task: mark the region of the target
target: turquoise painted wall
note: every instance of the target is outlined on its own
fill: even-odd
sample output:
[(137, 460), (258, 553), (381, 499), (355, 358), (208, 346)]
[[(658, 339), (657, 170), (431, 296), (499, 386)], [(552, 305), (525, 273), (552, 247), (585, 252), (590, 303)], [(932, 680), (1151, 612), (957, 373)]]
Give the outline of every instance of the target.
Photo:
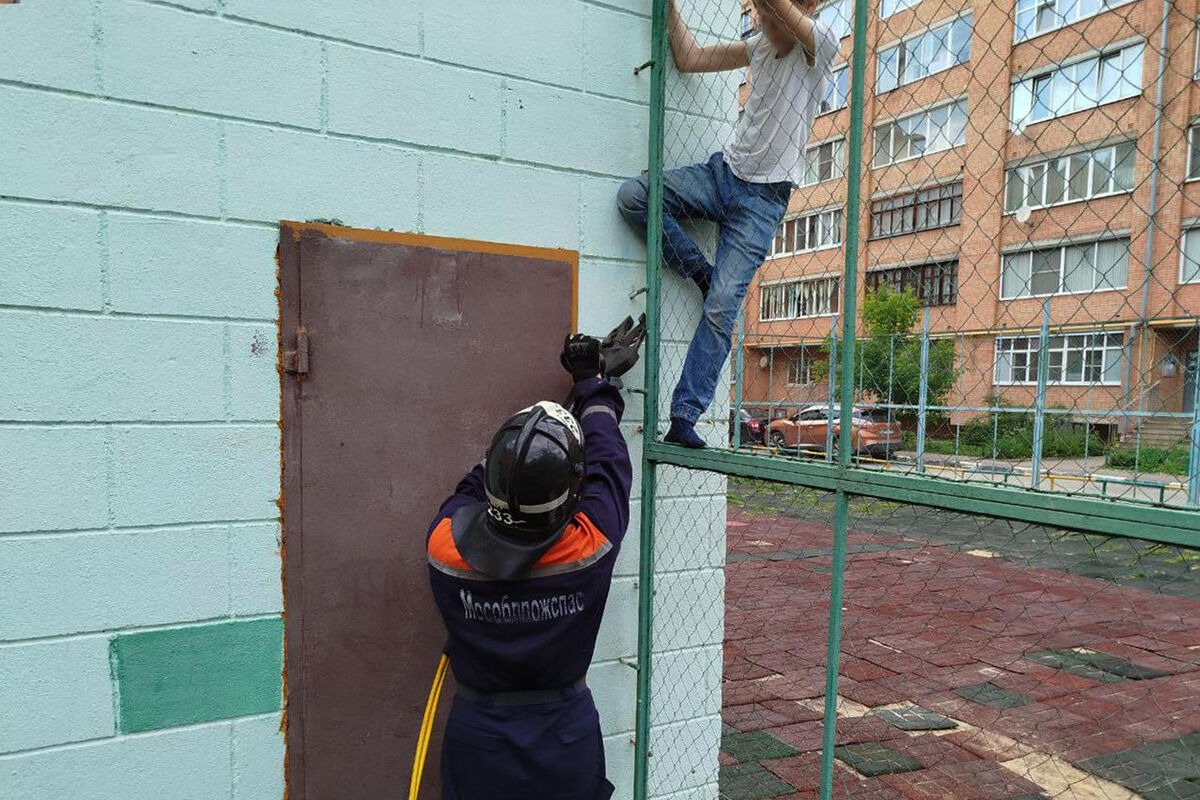
[[(597, 333), (640, 306), (644, 251), (614, 212), (619, 178), (644, 170), (649, 76), (631, 74), (649, 51), (648, 0), (320, 0), (25, 0), (0, 7), (0, 519), (0, 792), (6, 800), (274, 799), (282, 797), (278, 456), (274, 249), (279, 219), (337, 218), (347, 224), (580, 250), (580, 327)], [(705, 653), (707, 659), (664, 659), (657, 687), (692, 687), (693, 704), (663, 703), (656, 754), (697, 764), (652, 783), (661, 797), (714, 797), (716, 714), (710, 683), (720, 666), (720, 617), (660, 632), (663, 649)], [(620, 564), (591, 679), (602, 713), (612, 776), (623, 798), (631, 786), (634, 673), (624, 662), (636, 653), (636, 539)], [(699, 563), (687, 538), (664, 545), (687, 569), (661, 583), (660, 606), (685, 608), (720, 597), (720, 552)], [(681, 474), (668, 491), (719, 521), (725, 510), (720, 488)], [(632, 396), (625, 432), (635, 452), (640, 448), (640, 403)], [(677, 341), (684, 341), (695, 315), (678, 317)], [(666, 290), (682, 302), (686, 288), (668, 278)]]

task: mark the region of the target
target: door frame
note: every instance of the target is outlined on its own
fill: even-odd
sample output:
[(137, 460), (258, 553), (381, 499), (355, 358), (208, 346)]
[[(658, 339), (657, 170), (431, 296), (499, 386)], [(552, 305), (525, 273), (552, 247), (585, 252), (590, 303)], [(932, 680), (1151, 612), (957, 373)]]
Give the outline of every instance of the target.
[(413, 233), (353, 228), (334, 224), (284, 220), (279, 222), (279, 240), (276, 252), (278, 312), (276, 366), (280, 384), (281, 484), (278, 502), (281, 537), (281, 578), (284, 614), (283, 667), (282, 677), (284, 705), (281, 726), (285, 743), (284, 766), (285, 793), (297, 800), (304, 799), (304, 767), (301, 756), (293, 763), (294, 748), (290, 736), (292, 723), (303, 731), (304, 719), (289, 719), (289, 699), (292, 693), (303, 695), (303, 670), (289, 658), (291, 636), (304, 634), (299, 618), (287, 614), (290, 596), (292, 608), (302, 608), (302, 587), (297, 580), (289, 583), (289, 573), (300, 574), (303, 556), (302, 513), (302, 410), (300, 386), (305, 377), (288, 373), (284, 354), (293, 347), (302, 328), (301, 309), (301, 242), (305, 233), (313, 233), (360, 242), (392, 244), (486, 254), (506, 255), (568, 263), (570, 271), (571, 330), (578, 329), (579, 252), (574, 250), (511, 244)]

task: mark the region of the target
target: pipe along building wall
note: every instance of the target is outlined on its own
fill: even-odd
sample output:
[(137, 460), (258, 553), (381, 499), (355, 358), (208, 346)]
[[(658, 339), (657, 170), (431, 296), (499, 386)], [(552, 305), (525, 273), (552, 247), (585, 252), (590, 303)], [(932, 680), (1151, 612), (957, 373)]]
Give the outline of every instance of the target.
[[(302, 0), (105, 0), (71, 3), (25, 0), (0, 11), (0, 475), (0, 786), (6, 800), (189, 798), (275, 799), (283, 795), (280, 491), (279, 380), (276, 371), (276, 247), (279, 220), (336, 219), (346, 225), (579, 250), (579, 327), (594, 333), (641, 309), (645, 251), (615, 213), (619, 179), (646, 169), (648, 73), (632, 74), (650, 51), (648, 5), (638, 0), (520, 3), (357, 0), (343, 4)], [(716, 783), (721, 627), (719, 616), (695, 628), (654, 631), (662, 649), (704, 650), (709, 659), (656, 660), (655, 685), (696, 694), (692, 711), (652, 721), (662, 740), (654, 758), (689, 758), (700, 766), (680, 783), (652, 779), (651, 793), (664, 797)], [(619, 797), (632, 791), (635, 672), (626, 663), (637, 650), (636, 531), (621, 559), (591, 678)], [(713, 557), (658, 581), (658, 607), (719, 607), (706, 599), (721, 593), (720, 547)], [(724, 487), (684, 475), (670, 484), (678, 502), (722, 520)], [(631, 393), (625, 431), (637, 464), (641, 448), (641, 398)], [(721, 406), (701, 428), (716, 441), (725, 432)], [(690, 291), (672, 279), (666, 292)]]

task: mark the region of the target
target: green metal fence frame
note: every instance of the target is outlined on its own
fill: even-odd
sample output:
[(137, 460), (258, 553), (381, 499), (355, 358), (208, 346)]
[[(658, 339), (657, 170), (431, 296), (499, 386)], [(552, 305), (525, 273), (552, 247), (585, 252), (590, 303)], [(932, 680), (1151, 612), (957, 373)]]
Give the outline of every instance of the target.
[[(958, 482), (927, 475), (877, 471), (853, 463), (850, 437), (839, 437), (836, 460), (831, 463), (804, 461), (764, 454), (715, 449), (690, 450), (658, 441), (661, 246), (649, 246), (647, 254), (647, 331), (644, 364), (644, 431), (640, 506), (639, 621), (634, 800), (648, 799), (653, 633), (655, 510), (657, 468), (666, 465), (770, 481), (834, 492), (833, 544), (820, 793), (822, 800), (831, 800), (847, 532), (851, 497), (878, 498), (938, 509), (1099, 534), (1133, 538), (1169, 545), (1200, 546), (1200, 512), (1024, 489)], [(840, 426), (849, 430), (853, 408), (863, 145), (863, 98), (866, 58), (867, 0), (854, 0), (850, 88), (849, 163), (845, 225), (841, 347), (838, 353)], [(663, 152), (667, 61), (666, 0), (653, 0), (648, 178), (649, 192), (648, 242), (661, 242)], [(1197, 381), (1196, 419), (1200, 421), (1200, 385)]]

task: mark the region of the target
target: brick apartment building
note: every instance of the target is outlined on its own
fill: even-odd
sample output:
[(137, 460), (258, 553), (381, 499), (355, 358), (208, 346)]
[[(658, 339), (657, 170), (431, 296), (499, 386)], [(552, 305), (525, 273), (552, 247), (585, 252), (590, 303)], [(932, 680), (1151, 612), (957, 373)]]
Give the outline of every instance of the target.
[[(996, 396), (1013, 405), (1032, 405), (1036, 389), (1038, 336), (1048, 297), (1051, 325), (1047, 406), (1074, 409), (1076, 420), (1116, 425), (1120, 408), (1181, 415), (1154, 420), (1182, 439), (1192, 405), (1200, 298), (1200, 183), (1200, 141), (1196, 3), (1173, 3), (1161, 48), (1163, 5), (1149, 0), (1008, 0), (962, 4), (943, 0), (876, 0), (870, 6), (865, 86), (858, 295), (883, 283), (913, 289), (930, 311), (931, 337), (954, 337), (960, 376), (946, 403), (978, 408)], [(813, 380), (812, 366), (838, 314), (844, 257), (851, 0), (832, 0), (819, 10), (844, 35), (831, 89), (809, 140), (808, 183), (795, 191), (769, 257), (749, 291), (745, 317), (743, 402), (762, 415), (783, 413), (783, 404), (826, 402), (828, 383)], [(753, 9), (743, 5), (743, 32), (754, 30)], [(959, 411), (951, 421), (963, 422), (979, 412)], [(1158, 136), (1158, 176), (1153, 174)]]

